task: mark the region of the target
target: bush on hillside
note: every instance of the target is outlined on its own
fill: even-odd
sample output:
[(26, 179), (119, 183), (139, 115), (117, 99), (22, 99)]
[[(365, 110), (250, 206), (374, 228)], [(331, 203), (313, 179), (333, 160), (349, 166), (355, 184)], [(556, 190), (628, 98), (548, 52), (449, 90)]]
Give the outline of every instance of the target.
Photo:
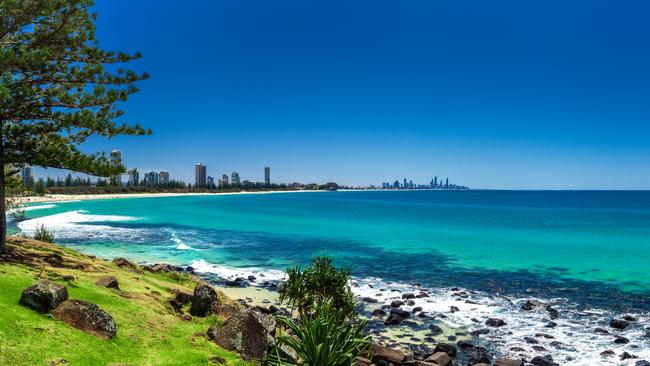
[(47, 229), (44, 225), (41, 225), (36, 228), (36, 230), (34, 234), (34, 239), (37, 240), (49, 243), (53, 243), (54, 241), (54, 236), (52, 232)]
[[(370, 336), (364, 336), (363, 331), (366, 325), (366, 320), (359, 321), (353, 314), (336, 308), (332, 299), (328, 299), (310, 309), (313, 311), (303, 313), (299, 324), (286, 317), (278, 317), (279, 325), (285, 329), (276, 336), (276, 343), (266, 359), (266, 365), (276, 365), (299, 364), (315, 366), (350, 366), (355, 364), (355, 357), (369, 349), (371, 344)], [(296, 356), (296, 360), (291, 357), (287, 357), (287, 349)]]

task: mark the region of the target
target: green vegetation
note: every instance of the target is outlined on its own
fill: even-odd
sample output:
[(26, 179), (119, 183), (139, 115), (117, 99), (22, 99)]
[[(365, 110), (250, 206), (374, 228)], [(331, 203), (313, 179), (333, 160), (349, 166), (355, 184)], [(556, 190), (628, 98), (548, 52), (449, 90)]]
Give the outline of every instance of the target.
[(281, 365), (292, 364), (284, 355), (283, 347), (292, 350), (303, 364), (313, 366), (349, 366), (355, 364), (355, 357), (370, 348), (371, 342), (370, 336), (364, 336), (363, 331), (366, 325), (366, 321), (348, 320), (354, 317), (350, 314), (335, 308), (331, 300), (326, 300), (312, 312), (313, 316), (308, 317), (303, 315), (299, 324), (286, 317), (278, 317), (279, 322), (287, 331), (276, 336), (276, 343), (266, 360), (269, 365)]
[(303, 315), (307, 315), (311, 312), (320, 308), (324, 301), (331, 301), (333, 306), (347, 314), (353, 314), (356, 303), (349, 285), (351, 275), (348, 268), (337, 269), (332, 263), (331, 259), (326, 257), (316, 257), (304, 271), (298, 266), (286, 270), (289, 279), (278, 289), (280, 301), (286, 303)]
[(313, 366), (322, 366), (331, 365), (346, 366), (355, 364), (355, 357), (369, 349), (371, 344), (370, 337), (363, 334), (366, 322), (359, 319), (355, 311), (356, 302), (349, 286), (350, 272), (348, 268), (337, 269), (328, 257), (316, 257), (304, 271), (298, 266), (287, 270), (288, 279), (279, 289), (280, 301), (288, 304), (300, 313), (300, 322), (296, 323), (290, 318), (278, 317), (280, 326), (276, 338), (276, 345), (265, 362), (272, 365), (285, 365), (293, 363), (284, 351), (287, 347), (296, 354), (298, 363)]
[[(223, 319), (213, 316), (185, 321), (173, 312), (167, 302), (171, 297), (174, 289), (192, 292), (196, 279), (190, 276), (171, 273), (152, 273), (118, 267), (112, 263), (84, 255), (55, 245), (27, 239), (9, 237), (7, 251), (0, 256), (0, 365), (7, 365), (164, 365), (248, 365), (234, 353), (223, 350), (206, 338), (204, 334), (211, 325), (221, 323)], [(18, 304), (21, 292), (40, 279), (45, 279), (67, 286), (70, 298), (89, 301), (96, 304), (113, 316), (117, 324), (118, 330), (116, 337), (110, 340), (105, 340), (89, 335), (52, 318), (50, 314), (40, 314)], [(97, 278), (107, 275), (117, 277), (121, 290), (109, 289), (95, 285)], [(74, 275), (74, 280), (68, 282), (61, 280), (64, 275)], [(54, 258), (56, 266), (50, 264)]]
[(111, 138), (120, 135), (142, 135), (150, 132), (137, 125), (118, 124), (117, 120), (125, 113), (116, 107), (118, 103), (127, 101), (130, 95), (137, 92), (136, 82), (145, 79), (148, 75), (126, 70), (118, 66), (141, 56), (103, 50), (95, 37), (95, 15), (91, 11), (93, 0), (5, 0), (0, 3), (0, 117), (0, 165), (9, 169), (0, 174), (0, 252), (4, 250), (6, 241), (5, 192), (7, 178), (18, 172), (23, 165), (27, 164), (66, 169), (106, 177), (124, 172), (123, 164), (110, 160), (104, 153), (88, 154), (77, 147), (92, 136)]
[(41, 225), (36, 228), (36, 230), (34, 234), (34, 239), (40, 241), (49, 243), (53, 243), (54, 241), (54, 235), (43, 225)]

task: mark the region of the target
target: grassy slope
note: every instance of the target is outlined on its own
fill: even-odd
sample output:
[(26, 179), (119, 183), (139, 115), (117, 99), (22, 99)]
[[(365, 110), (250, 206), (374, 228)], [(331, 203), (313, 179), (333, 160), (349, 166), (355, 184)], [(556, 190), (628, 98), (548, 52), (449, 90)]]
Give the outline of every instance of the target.
[[(63, 358), (69, 365), (203, 365), (216, 364), (209, 360), (215, 356), (224, 360), (226, 365), (247, 365), (237, 355), (219, 348), (199, 333), (204, 333), (211, 324), (222, 322), (217, 317), (195, 318), (191, 321), (182, 321), (165, 302), (172, 297), (170, 290), (177, 288), (191, 292), (195, 284), (192, 277), (173, 274), (138, 273), (120, 268), (109, 262), (89, 257), (74, 251), (49, 244), (18, 238), (10, 238), (9, 255), (0, 260), (0, 365), (40, 365), (59, 364)], [(117, 336), (107, 341), (86, 334), (52, 318), (48, 313), (43, 315), (17, 304), (22, 291), (40, 278), (67, 285), (70, 298), (93, 302), (113, 316), (118, 328)], [(107, 275), (117, 276), (121, 290), (102, 288), (95, 285), (96, 278)], [(47, 263), (47, 255), (58, 252), (64, 259), (64, 268), (53, 267)], [(75, 281), (67, 283), (60, 278), (67, 274), (74, 275)]]

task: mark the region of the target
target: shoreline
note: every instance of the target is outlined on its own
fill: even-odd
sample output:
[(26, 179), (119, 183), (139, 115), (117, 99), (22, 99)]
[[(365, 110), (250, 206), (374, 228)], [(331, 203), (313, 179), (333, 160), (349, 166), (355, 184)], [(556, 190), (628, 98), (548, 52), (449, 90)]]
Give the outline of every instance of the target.
[(327, 192), (318, 190), (288, 190), (286, 191), (251, 191), (229, 192), (220, 192), (208, 193), (204, 192), (170, 193), (120, 193), (98, 194), (51, 194), (40, 196), (34, 196), (16, 197), (15, 201), (17, 205), (21, 205), (37, 203), (50, 203), (93, 200), (116, 199), (143, 198), (169, 197), (192, 196), (216, 196), (239, 195), (253, 195), (309, 192), (307, 193), (322, 192)]

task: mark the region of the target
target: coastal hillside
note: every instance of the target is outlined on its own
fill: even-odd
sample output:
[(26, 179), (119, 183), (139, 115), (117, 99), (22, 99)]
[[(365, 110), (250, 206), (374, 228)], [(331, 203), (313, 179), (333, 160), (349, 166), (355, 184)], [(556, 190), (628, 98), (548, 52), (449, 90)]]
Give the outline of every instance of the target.
[[(223, 323), (223, 319), (215, 315), (196, 317), (178, 314), (168, 302), (178, 293), (192, 293), (198, 280), (190, 275), (174, 272), (155, 273), (128, 266), (120, 267), (116, 264), (51, 244), (17, 237), (9, 237), (7, 251), (0, 256), (0, 365), (9, 365), (243, 365), (249, 364), (235, 353), (224, 350), (208, 339), (204, 334), (210, 326)], [(80, 331), (47, 313), (42, 314), (28, 307), (19, 305), (23, 290), (43, 280), (67, 288), (69, 298), (95, 304), (113, 318), (117, 331), (110, 340)], [(116, 278), (119, 289), (114, 284), (100, 281), (112, 277)]]

